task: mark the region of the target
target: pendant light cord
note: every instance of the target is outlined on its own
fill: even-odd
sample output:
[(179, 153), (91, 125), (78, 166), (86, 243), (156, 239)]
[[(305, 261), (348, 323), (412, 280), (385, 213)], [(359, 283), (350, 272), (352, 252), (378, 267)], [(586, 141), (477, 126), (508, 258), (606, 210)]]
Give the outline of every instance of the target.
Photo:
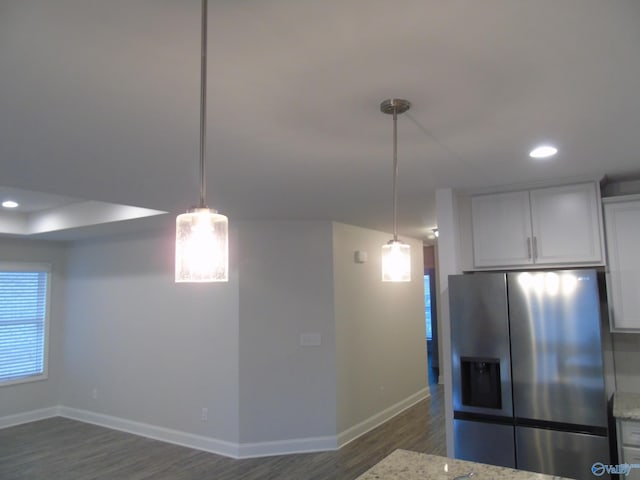
[(410, 102), (404, 99), (395, 98), (391, 98), (384, 101), (380, 104), (380, 109), (384, 114), (393, 114), (393, 238), (392, 242), (398, 242), (397, 231), (397, 183), (398, 169), (397, 146), (398, 141), (397, 126), (397, 121), (398, 115), (407, 111), (411, 106)]
[(397, 110), (394, 106), (393, 113), (393, 126), (394, 124), (393, 133), (393, 185), (393, 240), (397, 242), (397, 179), (398, 171), (397, 148)]
[(201, 38), (201, 78), (200, 101), (200, 195), (199, 208), (206, 208), (206, 180), (205, 161), (206, 139), (206, 99), (207, 71), (207, 0), (202, 0), (202, 15)]

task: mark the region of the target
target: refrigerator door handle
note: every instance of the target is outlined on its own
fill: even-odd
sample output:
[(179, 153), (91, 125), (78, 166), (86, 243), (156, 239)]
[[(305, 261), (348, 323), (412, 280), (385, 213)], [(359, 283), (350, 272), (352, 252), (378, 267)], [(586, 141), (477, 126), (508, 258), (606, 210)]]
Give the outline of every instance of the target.
[(527, 246), (528, 258), (531, 259), (532, 257), (531, 239), (531, 237), (527, 237)]
[(537, 240), (537, 236), (533, 236), (533, 259), (536, 260), (538, 256)]

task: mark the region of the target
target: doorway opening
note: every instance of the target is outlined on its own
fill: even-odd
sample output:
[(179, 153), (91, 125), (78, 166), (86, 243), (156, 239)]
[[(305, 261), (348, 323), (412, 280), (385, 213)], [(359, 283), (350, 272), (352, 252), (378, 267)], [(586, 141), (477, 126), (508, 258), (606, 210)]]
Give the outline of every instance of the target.
[(438, 383), (439, 375), (439, 363), (437, 321), (437, 315), (436, 300), (437, 296), (436, 287), (435, 256), (433, 246), (426, 246), (424, 249), (424, 290), (425, 315), (425, 324), (427, 356), (428, 384), (430, 385)]

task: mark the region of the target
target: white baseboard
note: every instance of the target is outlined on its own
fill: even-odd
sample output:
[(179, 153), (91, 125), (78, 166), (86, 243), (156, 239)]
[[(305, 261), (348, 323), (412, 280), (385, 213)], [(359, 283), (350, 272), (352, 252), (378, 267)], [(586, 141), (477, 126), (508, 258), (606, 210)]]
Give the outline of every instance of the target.
[(429, 396), (429, 389), (425, 388), (416, 393), (335, 436), (312, 437), (249, 443), (235, 443), (117, 417), (89, 411), (62, 406), (51, 407), (8, 416), (0, 417), (0, 429), (43, 419), (59, 416), (154, 439), (237, 459), (322, 451), (335, 450), (364, 434)]
[(17, 414), (0, 417), (0, 429), (40, 420), (57, 416), (59, 415), (59, 407), (49, 407), (47, 408), (39, 409)]
[(335, 436), (317, 437), (253, 443), (235, 443), (157, 426), (74, 408), (60, 407), (60, 416), (158, 440), (237, 459), (269, 456), (332, 450), (337, 449), (337, 441)]
[(425, 387), (419, 391), (359, 423), (343, 431), (338, 434), (338, 447), (340, 448), (366, 433), (377, 427), (419, 402), (430, 396), (429, 387)]
[(274, 441), (251, 443), (241, 443), (239, 446), (239, 458), (250, 458), (290, 454), (307, 453), (332, 450), (336, 450), (338, 445), (336, 436), (324, 436), (322, 437), (312, 437), (287, 440)]
[(234, 458), (239, 458), (239, 444), (204, 436), (197, 435), (122, 418), (69, 407), (60, 407), (60, 415), (64, 417), (121, 431), (191, 448)]
[(161, 441), (237, 459), (333, 450), (337, 449), (337, 436), (314, 437), (251, 443), (235, 443), (135, 421), (84, 410), (61, 406), (57, 406), (8, 416), (0, 417), (0, 428), (5, 428), (48, 418), (59, 416), (141, 436)]

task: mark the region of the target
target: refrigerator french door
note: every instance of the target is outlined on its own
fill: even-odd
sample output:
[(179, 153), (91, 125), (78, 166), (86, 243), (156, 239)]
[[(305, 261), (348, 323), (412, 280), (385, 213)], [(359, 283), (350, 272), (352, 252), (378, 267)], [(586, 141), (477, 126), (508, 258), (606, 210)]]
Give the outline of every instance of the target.
[(566, 270), (551, 272), (476, 273), (449, 277), (451, 326), (455, 456), (459, 458), (574, 478), (593, 478), (591, 467), (595, 462), (608, 463), (607, 412), (600, 328), (600, 297), (597, 274), (594, 270)]

